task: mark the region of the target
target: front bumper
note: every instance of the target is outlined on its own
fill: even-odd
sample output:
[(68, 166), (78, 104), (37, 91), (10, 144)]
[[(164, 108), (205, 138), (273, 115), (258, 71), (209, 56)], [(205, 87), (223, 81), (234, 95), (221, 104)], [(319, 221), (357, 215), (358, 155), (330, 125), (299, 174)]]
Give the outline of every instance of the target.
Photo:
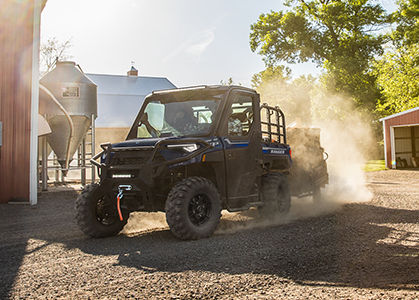
[[(116, 147), (109, 143), (101, 144), (103, 151), (99, 153), (91, 159), (91, 163), (97, 167), (101, 181), (112, 181), (113, 183), (130, 184), (138, 185), (138, 188), (142, 190), (148, 190), (152, 188), (154, 179), (162, 174), (166, 170), (172, 166), (191, 160), (204, 153), (212, 147), (207, 141), (197, 138), (190, 138), (176, 140), (168, 139), (159, 141), (153, 146)], [(197, 150), (182, 156), (165, 160), (161, 154), (162, 151), (169, 151), (174, 145), (197, 144)], [(122, 177), (117, 175), (126, 175), (131, 173), (132, 177)], [(97, 159), (101, 159), (100, 163)]]

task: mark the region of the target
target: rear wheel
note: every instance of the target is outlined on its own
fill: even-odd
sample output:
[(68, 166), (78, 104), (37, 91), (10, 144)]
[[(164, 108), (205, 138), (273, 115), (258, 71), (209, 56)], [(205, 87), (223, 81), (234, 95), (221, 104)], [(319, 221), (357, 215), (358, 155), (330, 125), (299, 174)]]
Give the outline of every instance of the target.
[(111, 236), (118, 234), (120, 232), (127, 222), (128, 216), (124, 216), (124, 220), (120, 222), (118, 215), (115, 202), (107, 198), (98, 184), (91, 184), (86, 186), (76, 201), (76, 221), (81, 230), (87, 235), (97, 238)]
[(317, 186), (315, 188), (314, 186), (313, 193), (313, 203), (318, 204), (320, 204), (322, 201), (321, 188)]
[(215, 230), (219, 222), (221, 215), (221, 204), (218, 192), (214, 184), (207, 179), (200, 177), (190, 177), (180, 182), (173, 187), (168, 196), (166, 203), (166, 220), (173, 234), (180, 239), (196, 239), (205, 238), (211, 236)]
[(271, 173), (263, 176), (262, 181), (262, 192), (261, 194), (264, 205), (261, 207), (259, 209), (262, 215), (270, 217), (280, 214), (284, 215), (288, 213), (290, 208), (291, 198), (289, 186), (287, 176), (283, 174), (279, 173)]

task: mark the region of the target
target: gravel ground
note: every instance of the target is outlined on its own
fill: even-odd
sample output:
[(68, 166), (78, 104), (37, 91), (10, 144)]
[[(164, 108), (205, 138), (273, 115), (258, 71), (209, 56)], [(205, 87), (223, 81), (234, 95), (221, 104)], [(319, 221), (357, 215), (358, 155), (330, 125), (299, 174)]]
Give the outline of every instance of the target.
[(256, 210), (238, 214), (224, 213), (220, 226), (215, 235), (209, 239), (194, 241), (179, 241), (172, 236), (165, 223), (163, 214), (148, 214), (138, 213), (132, 216), (123, 234), (115, 237), (95, 240), (84, 237), (73, 222), (73, 204), (77, 191), (57, 191), (42, 195), (37, 208), (21, 205), (0, 205), (0, 298), (150, 298), (181, 299), (185, 298), (304, 299), (309, 298), (380, 299), (419, 299), (419, 171), (390, 171), (367, 173), (368, 187), (374, 194), (370, 202), (333, 205), (328, 210), (318, 211), (309, 200), (294, 200), (291, 216), (288, 220), (269, 225), (257, 219)]

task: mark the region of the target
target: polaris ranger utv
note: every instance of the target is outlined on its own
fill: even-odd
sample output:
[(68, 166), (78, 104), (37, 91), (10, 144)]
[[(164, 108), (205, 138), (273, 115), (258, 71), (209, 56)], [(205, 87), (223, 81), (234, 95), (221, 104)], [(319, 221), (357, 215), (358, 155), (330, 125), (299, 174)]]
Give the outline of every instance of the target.
[(221, 216), (221, 210), (236, 211), (246, 210), (257, 206), (264, 215), (287, 213), (290, 207), (290, 190), (287, 177), (291, 167), (291, 151), (287, 143), (284, 113), (278, 108), (260, 104), (259, 94), (253, 90), (239, 86), (199, 86), (172, 90), (156, 91), (147, 96), (125, 142), (113, 144), (102, 144), (103, 151), (92, 159), (92, 163), (97, 166), (101, 182), (86, 186), (76, 201), (76, 220), (82, 231), (93, 237), (115, 236), (126, 224), (130, 211), (165, 211), (168, 225), (175, 236), (182, 239), (196, 239), (208, 237), (215, 231)]

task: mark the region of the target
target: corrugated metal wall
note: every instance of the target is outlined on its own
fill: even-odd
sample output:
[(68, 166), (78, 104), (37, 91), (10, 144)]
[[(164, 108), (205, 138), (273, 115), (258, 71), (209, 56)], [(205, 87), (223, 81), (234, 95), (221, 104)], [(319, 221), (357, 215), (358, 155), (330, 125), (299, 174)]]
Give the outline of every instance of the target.
[(410, 159), (413, 155), (412, 142), (412, 127), (395, 127), (394, 130), (394, 135), (395, 143), (394, 141), (395, 151), (395, 155), (396, 159), (398, 157), (402, 159), (406, 159), (406, 163), (410, 164)]
[(13, 198), (29, 199), (29, 167), (30, 131), (32, 60), (33, 24), (33, 0), (20, 1), (8, 0), (1, 0), (0, 17), (0, 119), (3, 123), (3, 144), (0, 149), (0, 202), (6, 202)]
[[(419, 110), (417, 110), (409, 113), (408, 113), (385, 120), (385, 134), (386, 142), (385, 149), (387, 157), (387, 167), (390, 168), (392, 167), (391, 154), (391, 146), (390, 131), (390, 127), (395, 126), (419, 124)], [(416, 151), (418, 151), (419, 149), (418, 147), (416, 147)], [(419, 137), (416, 135), (415, 133), (415, 137)]]

